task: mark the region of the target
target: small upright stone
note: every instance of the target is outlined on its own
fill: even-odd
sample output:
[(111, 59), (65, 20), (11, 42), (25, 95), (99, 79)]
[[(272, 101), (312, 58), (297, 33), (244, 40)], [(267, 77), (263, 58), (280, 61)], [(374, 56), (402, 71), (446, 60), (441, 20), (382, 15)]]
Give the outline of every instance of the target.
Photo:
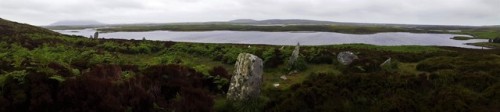
[(354, 52), (348, 51), (343, 51), (345, 52), (340, 52), (337, 56), (338, 61), (342, 64), (344, 65), (348, 65), (352, 63), (355, 59), (358, 59), (358, 56), (353, 53)]
[(96, 32), (94, 34), (94, 39), (98, 39), (99, 34), (100, 33)]
[(392, 58), (390, 58), (388, 59), (381, 64), (380, 65), (381, 69), (389, 72), (395, 72), (397, 71), (399, 67), (398, 66), (398, 61), (396, 60), (392, 60)]
[(263, 64), (263, 60), (258, 57), (254, 55), (246, 53), (240, 53), (238, 57), (237, 61), (235, 65), (235, 73), (232, 77), (230, 82), (230, 86), (227, 94), (227, 98), (228, 100), (239, 101), (252, 99), (258, 97), (260, 94), (260, 89), (262, 84)]
[(390, 65), (391, 63), (392, 58), (389, 58), (380, 65), (381, 67)]

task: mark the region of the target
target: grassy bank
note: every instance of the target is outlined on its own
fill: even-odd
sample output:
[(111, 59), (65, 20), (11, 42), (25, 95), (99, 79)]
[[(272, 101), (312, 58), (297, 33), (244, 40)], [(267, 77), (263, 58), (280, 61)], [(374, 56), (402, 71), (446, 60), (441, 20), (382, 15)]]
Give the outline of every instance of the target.
[(411, 30), (403, 28), (392, 27), (378, 26), (355, 26), (333, 25), (296, 25), (274, 26), (262, 26), (244, 25), (222, 24), (202, 24), (198, 25), (162, 25), (140, 26), (124, 26), (111, 28), (107, 28), (99, 29), (99, 31), (107, 32), (128, 31), (152, 31), (159, 30), (182, 31), (212, 31), (219, 30), (242, 31), (261, 31), (272, 32), (293, 31), (309, 31), (332, 32), (346, 33), (359, 34), (368, 34), (384, 32), (425, 32), (423, 31)]

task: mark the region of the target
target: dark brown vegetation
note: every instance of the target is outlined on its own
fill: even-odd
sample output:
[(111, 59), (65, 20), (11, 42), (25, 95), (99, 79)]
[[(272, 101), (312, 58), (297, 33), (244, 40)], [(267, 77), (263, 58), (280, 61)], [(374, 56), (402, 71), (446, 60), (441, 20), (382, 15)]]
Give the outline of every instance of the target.
[(2, 97), (0, 97), (0, 110), (5, 111), (75, 111), (79, 112), (96, 111), (212, 111), (213, 99), (214, 94), (209, 91), (209, 85), (214, 85), (200, 73), (188, 68), (176, 65), (159, 65), (146, 68), (139, 76), (128, 79), (121, 77), (122, 71), (121, 67), (116, 65), (98, 65), (84, 73), (79, 77), (69, 77), (63, 82), (51, 79), (48, 74), (30, 74), (26, 75), (27, 79), (23, 84), (20, 84), (13, 79), (8, 79), (2, 90)]

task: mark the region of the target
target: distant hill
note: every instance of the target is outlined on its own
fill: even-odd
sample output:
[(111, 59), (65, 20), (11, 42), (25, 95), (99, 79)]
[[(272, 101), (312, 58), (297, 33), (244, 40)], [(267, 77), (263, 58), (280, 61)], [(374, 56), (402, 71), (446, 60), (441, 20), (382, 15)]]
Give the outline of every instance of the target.
[(231, 23), (252, 23), (259, 22), (257, 20), (249, 19), (238, 19), (229, 21)]
[(59, 21), (51, 24), (48, 26), (82, 26), (97, 25), (104, 25), (106, 24), (97, 21), (91, 20), (67, 20), (63, 21)]
[(500, 25), (492, 25), (494, 26), (490, 26), (493, 27), (500, 27)]
[(15, 35), (30, 34), (34, 34), (36, 33), (41, 34), (58, 35), (58, 33), (52, 31), (47, 29), (34, 26), (27, 24), (19, 23), (7, 20), (0, 18), (0, 36), (8, 36)]
[[(238, 20), (234, 20), (226, 22), (227, 23), (240, 24), (261, 25), (335, 25), (356, 26), (377, 26), (392, 27), (396, 27), (417, 28), (432, 28), (451, 29), (455, 29), (472, 28), (477, 26), (471, 26), (451, 25), (435, 25), (415, 24), (407, 24), (387, 23), (365, 23), (345, 22), (325, 21), (316, 20), (298, 19), (272, 19), (262, 20), (242, 19), (236, 19)], [(500, 27), (500, 25), (495, 25), (493, 26), (487, 26), (490, 27)]]
[(271, 19), (269, 20), (264, 20), (260, 21), (260, 23), (267, 24), (334, 24), (338, 22), (325, 21), (311, 20), (294, 19)]
[(338, 22), (324, 21), (313, 20), (297, 19), (276, 19), (260, 20), (260, 21), (249, 19), (239, 19), (235, 20), (229, 21), (229, 23), (234, 23), (251, 24), (293, 24), (310, 25), (317, 25), (334, 24), (338, 24)]

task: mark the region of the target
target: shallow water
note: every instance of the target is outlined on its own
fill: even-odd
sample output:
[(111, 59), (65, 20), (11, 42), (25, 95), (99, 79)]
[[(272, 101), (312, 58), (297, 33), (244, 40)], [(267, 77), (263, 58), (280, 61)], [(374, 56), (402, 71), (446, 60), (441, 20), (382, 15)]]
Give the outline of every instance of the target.
[[(185, 42), (208, 43), (226, 43), (249, 44), (285, 45), (296, 45), (298, 42), (302, 45), (328, 45), (343, 44), (362, 43), (366, 44), (390, 46), (405, 45), (439, 46), (447, 46), (467, 48), (481, 49), (481, 47), (466, 45), (466, 43), (486, 42), (489, 40), (483, 39), (459, 40), (449, 39), (455, 36), (460, 36), (455, 34), (441, 34), (419, 33), (394, 32), (371, 34), (347, 34), (331, 32), (271, 32), (249, 31), (198, 31), (190, 32), (168, 31), (149, 31), (147, 32), (122, 32), (102, 33), (98, 34), (100, 38), (131, 39), (140, 40), (144, 37), (148, 40), (157, 40), (168, 41)], [(85, 29), (83, 30), (54, 30), (57, 32), (72, 35), (78, 35), (88, 37), (94, 34), (95, 30), (93, 29)], [(459, 35), (463, 37), (468, 35)]]

